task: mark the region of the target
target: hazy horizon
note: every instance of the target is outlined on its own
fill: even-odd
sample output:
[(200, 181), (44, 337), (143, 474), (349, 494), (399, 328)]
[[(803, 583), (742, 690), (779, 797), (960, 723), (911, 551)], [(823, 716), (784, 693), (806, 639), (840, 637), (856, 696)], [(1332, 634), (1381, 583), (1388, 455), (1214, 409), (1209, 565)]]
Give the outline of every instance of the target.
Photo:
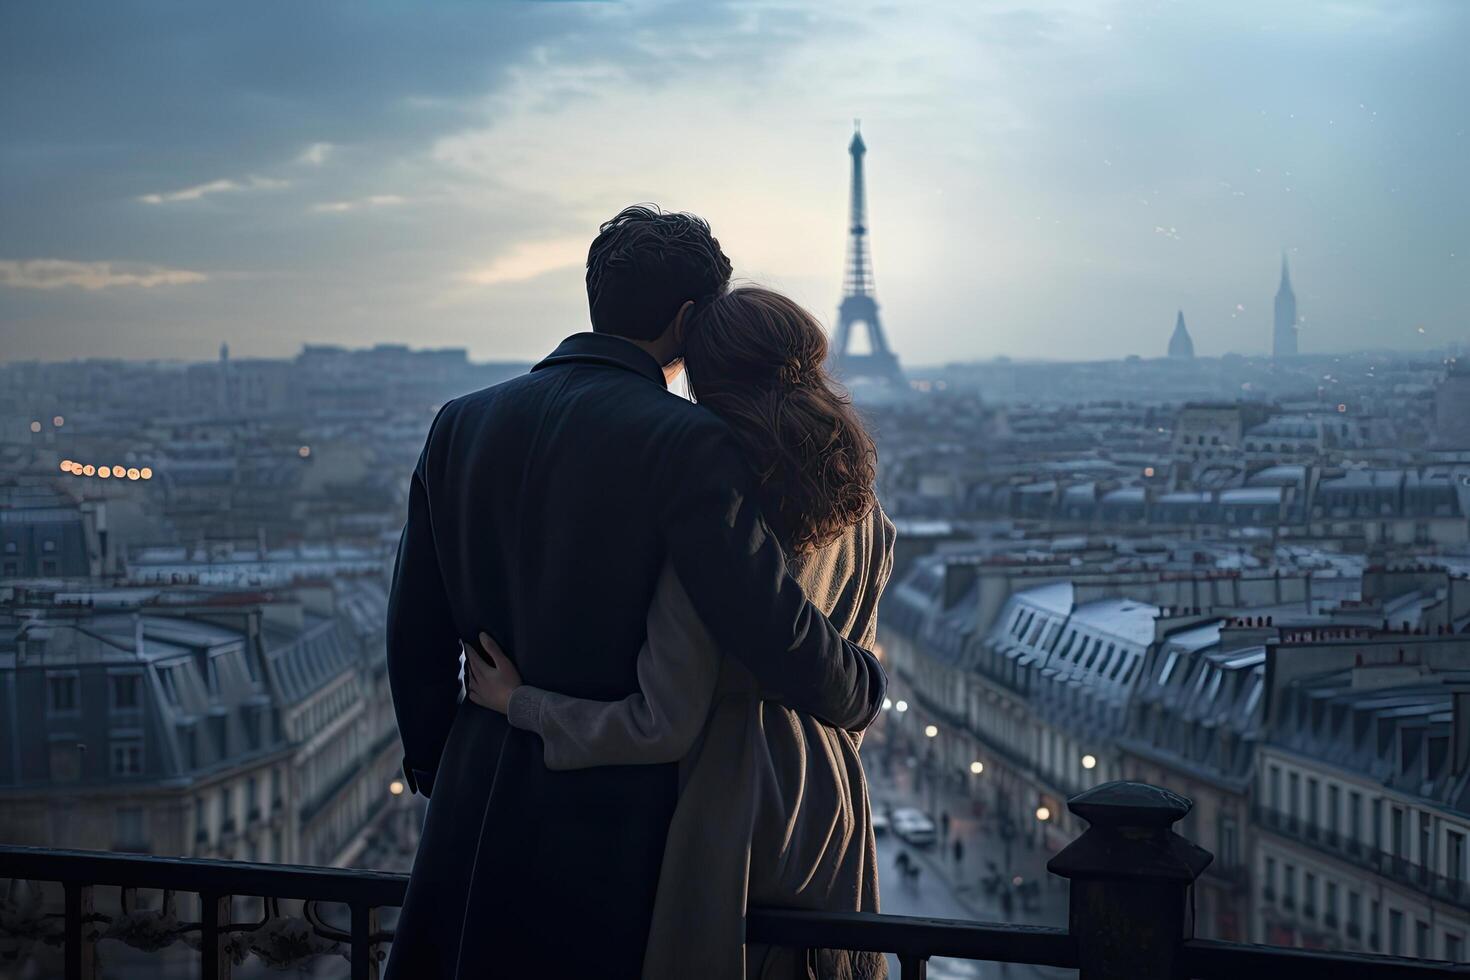
[(412, 7), (262, 4), (232, 9), (132, 2), (85, 9), (11, 4), (0, 10), (0, 348), (0, 360), (118, 357), (210, 359), (223, 341), (239, 356), (293, 356), (303, 343), (467, 347), (475, 361), (533, 361), (586, 322), (580, 265), (599, 221), (637, 200), (709, 217), (741, 277), (787, 290), (830, 324), (840, 297), (852, 118), (863, 118), (876, 289), (890, 342), (907, 367), (979, 360), (1102, 360), (1162, 354), (1180, 307), (1201, 356), (1265, 353), (1282, 250), (1290, 256), (1304, 353), (1445, 348), (1470, 338), (1470, 194), (1463, 169), (1470, 153), (1469, 5), (1448, 0), (1215, 4), (1082, 2), (827, 6), (811, 3), (501, 3)]

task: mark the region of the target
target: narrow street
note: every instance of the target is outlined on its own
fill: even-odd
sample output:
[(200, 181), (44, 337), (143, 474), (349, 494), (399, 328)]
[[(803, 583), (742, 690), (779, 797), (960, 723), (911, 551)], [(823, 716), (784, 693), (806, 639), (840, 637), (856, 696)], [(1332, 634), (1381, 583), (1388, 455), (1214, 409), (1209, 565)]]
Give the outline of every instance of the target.
[[(1018, 844), (1006, 850), (996, 838), (989, 822), (976, 818), (970, 800), (948, 790), (918, 791), (911, 770), (901, 766), (888, 771), (874, 758), (865, 758), (874, 812), (914, 806), (929, 815), (938, 829), (939, 841), (928, 847), (913, 847), (890, 831), (877, 839), (882, 913), (974, 921), (1061, 925), (1066, 924), (1066, 884), (1045, 872), (1046, 855)], [(1075, 971), (1039, 967), (937, 958), (930, 961), (928, 976), (936, 980), (987, 980), (1005, 978), (1058, 980), (1076, 976)], [(1004, 886), (987, 889), (985, 880), (993, 875), (1037, 889), (1029, 903), (1012, 887), (1007, 897)], [(901, 869), (900, 855), (905, 855), (919, 874), (905, 876)], [(953, 849), (956, 839), (962, 844), (962, 858), (956, 863)], [(897, 958), (889, 956), (892, 977), (899, 977)], [(947, 834), (942, 819), (949, 816)]]

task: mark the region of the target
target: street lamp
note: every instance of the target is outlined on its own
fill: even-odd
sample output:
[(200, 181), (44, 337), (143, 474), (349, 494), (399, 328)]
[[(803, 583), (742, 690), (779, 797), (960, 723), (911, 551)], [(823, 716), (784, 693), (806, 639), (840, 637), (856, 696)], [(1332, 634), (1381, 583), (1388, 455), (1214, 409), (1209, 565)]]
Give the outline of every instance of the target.
[(1036, 809), (1035, 814), (1037, 820), (1041, 822), (1045, 822), (1049, 820), (1051, 816), (1051, 812), (1048, 806), (1042, 805)]
[(1084, 754), (1081, 759), (1081, 764), (1084, 769), (1091, 770), (1095, 768), (1097, 764), (1097, 760), (1095, 756), (1091, 754)]
[(977, 760), (972, 762), (969, 768), (971, 773), (975, 775), (979, 775), (983, 773), (984, 769), (983, 763)]
[(886, 711), (890, 710), (893, 706), (891, 699), (885, 698), (883, 701), (881, 706), (882, 710)]
[(402, 780), (394, 779), (389, 783), (389, 791), (392, 796), (401, 796), (405, 790), (405, 786)]
[(900, 713), (903, 713), (907, 711), (909, 707), (908, 703), (904, 700), (898, 700), (895, 705), (895, 709)]
[(935, 738), (938, 734), (938, 730), (937, 726), (930, 724), (925, 727), (924, 732), (927, 738)]

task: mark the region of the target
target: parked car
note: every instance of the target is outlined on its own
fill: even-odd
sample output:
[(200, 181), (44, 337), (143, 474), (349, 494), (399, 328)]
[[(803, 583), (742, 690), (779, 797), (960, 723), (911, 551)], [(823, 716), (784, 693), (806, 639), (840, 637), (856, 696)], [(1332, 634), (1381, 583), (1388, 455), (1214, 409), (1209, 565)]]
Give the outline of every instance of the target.
[(909, 844), (918, 847), (932, 846), (937, 841), (936, 825), (927, 815), (915, 808), (907, 807), (892, 811), (891, 824), (895, 834)]
[(890, 828), (890, 819), (888, 814), (884, 811), (874, 809), (871, 814), (871, 823), (873, 831), (875, 837), (881, 837), (886, 835)]

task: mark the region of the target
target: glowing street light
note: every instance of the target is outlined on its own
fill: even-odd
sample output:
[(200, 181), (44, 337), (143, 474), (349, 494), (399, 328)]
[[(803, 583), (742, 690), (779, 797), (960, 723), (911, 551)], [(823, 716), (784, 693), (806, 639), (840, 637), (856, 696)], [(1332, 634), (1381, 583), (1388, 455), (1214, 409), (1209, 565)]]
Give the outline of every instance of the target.
[(1091, 770), (1095, 768), (1098, 762), (1093, 754), (1084, 754), (1081, 759), (1081, 764), (1084, 769)]
[(1043, 805), (1038, 807), (1035, 813), (1036, 818), (1038, 821), (1045, 822), (1051, 818), (1051, 811), (1047, 806)]
[(309, 458), (311, 454), (311, 450), (309, 446), (304, 445), (299, 447), (298, 451), (298, 456), (303, 459)]
[(882, 703), (881, 708), (885, 711), (890, 710), (893, 706), (891, 699), (885, 698)]
[(926, 737), (933, 738), (938, 735), (938, 730), (937, 726), (931, 724), (926, 726), (924, 730)]
[(39, 433), (42, 427), (40, 421), (32, 421), (29, 426), (31, 433)]
[(154, 474), (150, 467), (142, 467), (140, 470), (140, 477), (144, 480), (150, 480)]
[(83, 475), (90, 477), (96, 473), (96, 467), (92, 464), (87, 464), (81, 468)]
[(64, 472), (70, 472), (74, 462), (68, 459), (60, 462), (60, 469)]
[(52, 420), (53, 427), (59, 428), (61, 427), (66, 423), (64, 417), (60, 415), (55, 415)]
[(900, 713), (903, 713), (907, 711), (909, 707), (908, 703), (904, 700), (898, 700), (895, 705), (895, 709)]
[(111, 468), (105, 465), (97, 468), (97, 476), (104, 479), (110, 478), (111, 474)]
[(141, 472), (137, 467), (127, 469), (126, 474), (127, 478), (132, 481), (136, 481), (140, 479), (141, 475)]
[(389, 783), (389, 791), (392, 796), (401, 796), (405, 790), (405, 785), (402, 780), (394, 779)]
[(983, 774), (984, 768), (983, 763), (977, 760), (972, 762), (969, 768), (971, 773), (975, 775)]

